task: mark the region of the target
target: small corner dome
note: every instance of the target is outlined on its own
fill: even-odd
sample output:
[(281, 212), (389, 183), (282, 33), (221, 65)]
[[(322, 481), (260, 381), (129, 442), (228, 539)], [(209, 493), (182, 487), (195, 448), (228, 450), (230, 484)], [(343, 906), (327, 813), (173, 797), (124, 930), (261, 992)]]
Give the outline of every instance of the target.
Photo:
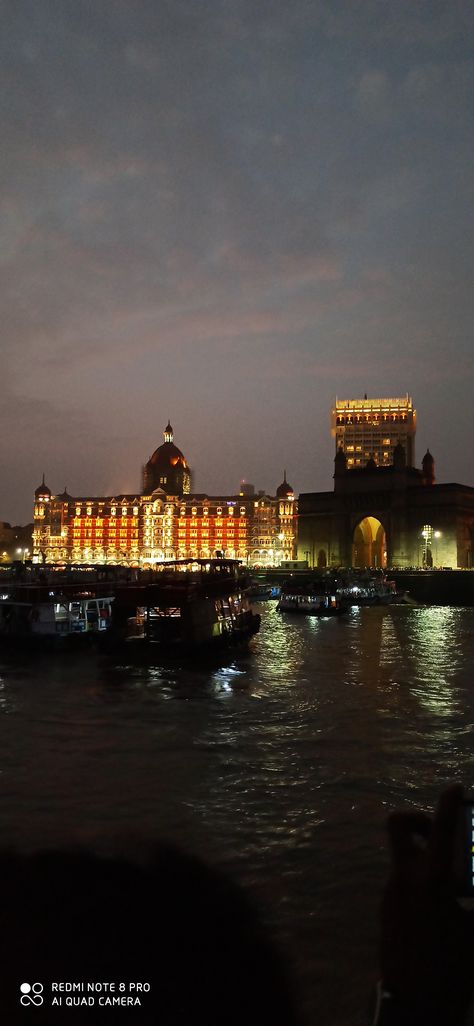
[(405, 449), (401, 442), (398, 442), (393, 451), (393, 465), (399, 469), (403, 469), (406, 465), (406, 454)]
[(278, 487), (276, 491), (276, 496), (279, 498), (283, 498), (290, 495), (294, 495), (294, 491), (291, 485), (287, 482), (286, 475), (286, 469), (284, 472), (284, 479), (282, 483)]
[(41, 496), (45, 495), (51, 497), (52, 494), (50, 489), (45, 483), (44, 473), (43, 475), (43, 479), (41, 484), (35, 490), (35, 496)]
[(424, 467), (428, 465), (433, 465), (434, 463), (434, 459), (432, 455), (429, 450), (428, 448), (422, 460), (422, 466)]

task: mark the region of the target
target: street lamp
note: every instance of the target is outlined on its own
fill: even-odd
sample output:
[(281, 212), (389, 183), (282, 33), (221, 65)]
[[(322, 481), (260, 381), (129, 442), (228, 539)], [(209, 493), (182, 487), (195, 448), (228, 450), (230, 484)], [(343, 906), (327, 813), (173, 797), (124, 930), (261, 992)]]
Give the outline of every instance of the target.
[(426, 569), (432, 566), (432, 552), (433, 530), (432, 526), (428, 524), (425, 524), (421, 532), (421, 537), (423, 538), (422, 555), (422, 560), (423, 568)]

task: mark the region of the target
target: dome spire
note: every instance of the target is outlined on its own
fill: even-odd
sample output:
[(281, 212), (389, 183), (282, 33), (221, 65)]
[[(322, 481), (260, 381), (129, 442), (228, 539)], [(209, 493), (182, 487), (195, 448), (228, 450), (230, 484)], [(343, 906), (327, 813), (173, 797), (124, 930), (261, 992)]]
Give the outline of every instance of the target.
[(41, 485), (35, 490), (35, 497), (43, 496), (47, 496), (48, 498), (52, 495), (51, 491), (45, 482), (45, 476), (44, 472), (43, 472)]
[(282, 483), (278, 487), (276, 493), (277, 498), (283, 498), (294, 494), (292, 486), (288, 483), (285, 469), (284, 474), (284, 479)]
[(163, 432), (164, 442), (173, 442), (173, 430), (170, 421), (168, 417), (168, 422), (166, 427)]

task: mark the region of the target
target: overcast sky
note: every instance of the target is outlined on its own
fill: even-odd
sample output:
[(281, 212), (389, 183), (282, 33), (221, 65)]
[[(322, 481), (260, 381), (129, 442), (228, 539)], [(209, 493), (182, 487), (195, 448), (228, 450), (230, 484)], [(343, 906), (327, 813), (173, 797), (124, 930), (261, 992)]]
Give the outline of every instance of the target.
[(139, 489), (141, 465), (161, 442), (168, 416), (194, 474), (194, 489), (214, 493), (235, 492), (242, 477), (273, 493), (286, 470), (295, 491), (332, 488), (333, 443), (328, 430), (332, 398), (412, 394), (418, 412), (417, 463), (428, 445), (435, 456), (438, 479), (474, 484), (472, 294), (473, 3), (451, 0), (125, 0), (3, 0), (1, 10), (1, 384), (0, 519), (18, 523), (32, 519), (32, 495), (44, 470), (50, 489), (75, 494), (108, 494)]

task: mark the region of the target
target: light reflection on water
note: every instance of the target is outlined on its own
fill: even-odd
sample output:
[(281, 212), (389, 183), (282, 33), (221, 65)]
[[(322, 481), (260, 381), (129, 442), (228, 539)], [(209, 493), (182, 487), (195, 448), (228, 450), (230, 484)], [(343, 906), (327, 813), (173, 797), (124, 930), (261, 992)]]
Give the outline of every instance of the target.
[(322, 1026), (364, 1022), (369, 978), (373, 970), (378, 886), (384, 871), (384, 819), (389, 808), (405, 803), (431, 806), (445, 781), (457, 777), (472, 786), (474, 610), (390, 608), (355, 609), (346, 617), (323, 620), (277, 614), (274, 604), (261, 604), (262, 629), (248, 650), (219, 662), (158, 660), (151, 665), (114, 665), (91, 653), (74, 659), (0, 660), (0, 737), (1, 822), (4, 842), (28, 847), (73, 838), (99, 845), (123, 828), (149, 838), (160, 836), (178, 841), (227, 867), (254, 892), (295, 958), (308, 1011)]

